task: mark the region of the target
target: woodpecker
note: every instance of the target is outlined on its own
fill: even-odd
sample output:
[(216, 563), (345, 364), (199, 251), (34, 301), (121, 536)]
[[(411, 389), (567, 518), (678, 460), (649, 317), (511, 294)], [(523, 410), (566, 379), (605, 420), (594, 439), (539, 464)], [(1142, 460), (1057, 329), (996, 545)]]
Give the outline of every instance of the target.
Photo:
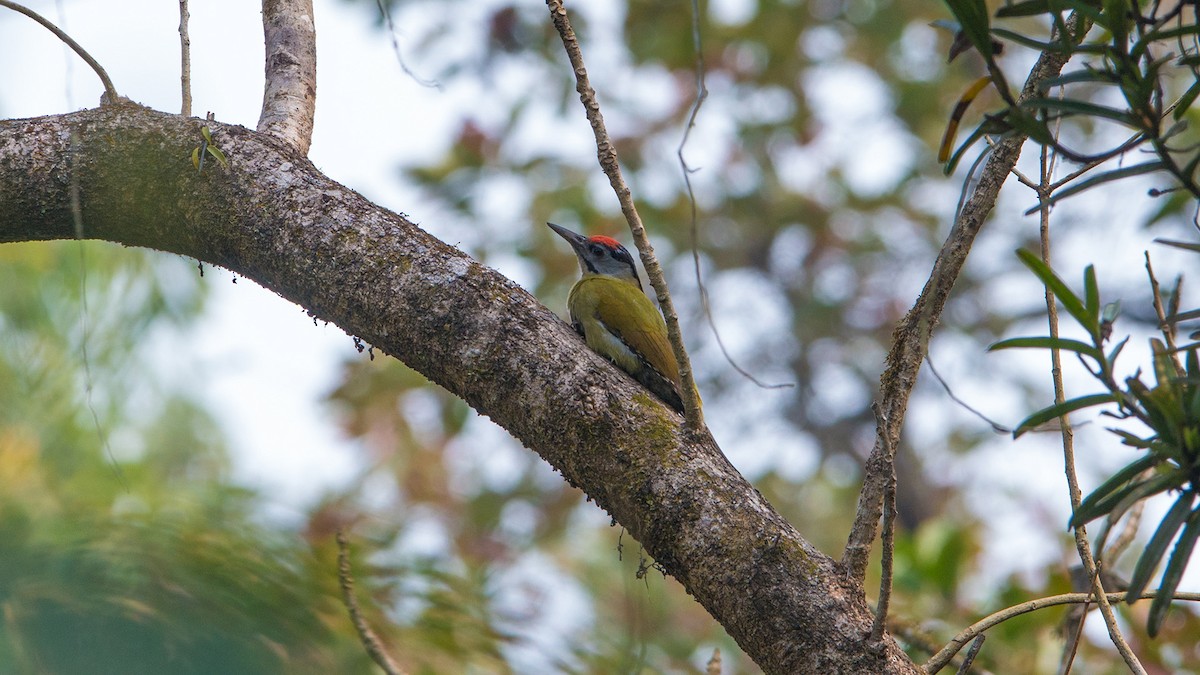
[(616, 239), (601, 235), (586, 237), (552, 223), (546, 224), (571, 245), (579, 260), (582, 276), (569, 293), (568, 306), (572, 325), (592, 350), (607, 358), (677, 411), (683, 412), (679, 369), (669, 341), (663, 317), (644, 292), (631, 255)]

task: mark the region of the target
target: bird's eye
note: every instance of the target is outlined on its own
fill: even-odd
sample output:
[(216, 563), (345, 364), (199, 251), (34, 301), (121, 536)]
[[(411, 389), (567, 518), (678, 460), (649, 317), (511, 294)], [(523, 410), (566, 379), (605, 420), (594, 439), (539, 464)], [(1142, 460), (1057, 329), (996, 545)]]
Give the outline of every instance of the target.
[(591, 245), (590, 249), (593, 256), (598, 258), (604, 256), (606, 250), (602, 247), (598, 245)]

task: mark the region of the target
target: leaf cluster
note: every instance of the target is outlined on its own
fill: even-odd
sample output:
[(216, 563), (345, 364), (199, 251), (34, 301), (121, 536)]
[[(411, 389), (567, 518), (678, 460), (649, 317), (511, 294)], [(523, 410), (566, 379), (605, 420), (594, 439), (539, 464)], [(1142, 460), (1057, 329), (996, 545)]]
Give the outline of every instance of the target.
[[(1187, 114), (1200, 92), (1200, 60), (1196, 48), (1200, 25), (1185, 21), (1182, 2), (1170, 8), (1155, 2), (1144, 12), (1138, 2), (1118, 0), (1023, 0), (1000, 7), (993, 18), (1003, 20), (1037, 20), (1051, 29), (1047, 38), (1033, 38), (1032, 33), (994, 26), (982, 0), (947, 0), (957, 22), (961, 42), (965, 40), (984, 58), (990, 82), (1006, 105), (1002, 111), (988, 115), (945, 163), (945, 171), (951, 172), (967, 150), (984, 137), (1024, 135), (1089, 169), (1138, 148), (1152, 155), (1152, 159), (1082, 178), (1086, 170), (1072, 176), (1075, 184), (1043, 199), (1050, 203), (1108, 182), (1139, 174), (1166, 173), (1175, 185), (1156, 194), (1178, 190), (1200, 198), (1200, 186), (1195, 177), (1200, 158), (1196, 145), (1178, 142), (1188, 125)], [(1013, 94), (995, 58), (1001, 45), (1007, 43), (1083, 60), (1081, 66), (1043, 83), (1040, 88), (1018, 98)], [(1059, 127), (1065, 120), (1082, 124), (1113, 123), (1132, 131), (1129, 137), (1098, 150), (1069, 147), (1059, 139)], [(1182, 74), (1188, 82), (1182, 92), (1172, 92), (1172, 81)], [(1088, 38), (1095, 28), (1096, 38)]]
[[(1157, 528), (1136, 564), (1127, 595), (1132, 603), (1142, 592), (1178, 534), (1149, 613), (1147, 629), (1151, 637), (1157, 634), (1200, 534), (1200, 507), (1195, 506), (1200, 483), (1200, 342), (1175, 348), (1168, 328), (1163, 329), (1166, 343), (1154, 337), (1149, 341), (1153, 359), (1153, 380), (1147, 384), (1140, 371), (1118, 383), (1114, 365), (1129, 338), (1104, 351), (1117, 310), (1112, 306), (1102, 307), (1094, 268), (1088, 265), (1084, 274), (1084, 297), (1077, 296), (1047, 264), (1028, 251), (1018, 251), (1018, 255), (1089, 336), (1090, 342), (1049, 336), (1013, 338), (991, 345), (993, 350), (1011, 348), (1039, 348), (1056, 349), (1074, 353), (1106, 391), (1065, 400), (1033, 413), (1015, 429), (1015, 437), (1070, 413), (1099, 405), (1116, 404), (1117, 411), (1104, 413), (1117, 418), (1135, 418), (1151, 429), (1152, 433), (1142, 437), (1122, 429), (1109, 428), (1124, 444), (1145, 452), (1094, 490), (1076, 507), (1068, 525), (1074, 529), (1101, 518), (1106, 518), (1097, 549), (1101, 550), (1111, 526), (1140, 501), (1164, 493), (1175, 495), (1175, 502)], [(1180, 363), (1178, 355), (1183, 354), (1186, 365)]]

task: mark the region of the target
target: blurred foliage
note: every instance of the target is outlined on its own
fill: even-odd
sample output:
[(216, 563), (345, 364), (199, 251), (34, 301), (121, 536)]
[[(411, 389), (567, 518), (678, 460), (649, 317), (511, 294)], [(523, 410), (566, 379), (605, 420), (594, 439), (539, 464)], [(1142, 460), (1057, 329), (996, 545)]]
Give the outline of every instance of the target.
[[(706, 399), (706, 411), (724, 447), (774, 505), (821, 548), (835, 554), (841, 549), (857, 495), (859, 464), (873, 442), (871, 404), (893, 328), (920, 290), (959, 198), (960, 184), (941, 180), (934, 153), (960, 93), (992, 68), (1019, 82), (1031, 62), (1028, 48), (983, 60), (977, 50), (947, 64), (953, 35), (929, 26), (954, 14), (938, 3), (843, 1), (699, 2), (708, 97), (685, 151), (696, 191), (698, 252), (716, 318), (738, 363), (768, 381), (796, 383), (791, 390), (758, 390), (727, 365), (704, 323), (692, 272), (690, 210), (676, 153), (696, 92), (690, 4), (636, 1), (569, 5), (622, 167), (668, 273)], [(421, 76), (482, 103), (463, 111), (454, 136), (436, 162), (403, 164), (401, 179), (419, 185), (436, 208), (435, 233), (502, 269), (510, 269), (551, 307), (560, 308), (578, 270), (540, 224), (545, 221), (624, 238), (619, 210), (598, 168), (562, 48), (539, 3), (392, 0), (388, 6), (406, 64)], [(350, 412), (345, 425), (373, 449), (404, 513), (419, 503), (436, 513), (444, 557), (503, 568), (519, 564), (521, 550), (556, 551), (558, 568), (574, 578), (578, 559), (605, 549), (561, 551), (562, 524), (574, 528), (594, 510), (572, 490), (545, 477), (547, 469), (451, 411), (463, 404), (386, 365), (350, 364), (335, 402)], [(918, 387), (912, 406), (936, 417), (941, 425), (931, 447), (900, 446), (900, 511), (906, 571), (897, 581), (903, 616), (941, 618), (943, 638), (1003, 602), (1050, 593), (1067, 572), (1051, 566), (1040, 583), (1008, 579), (985, 589), (963, 590), (987, 575), (987, 556), (1005, 545), (975, 532), (987, 515), (961, 508), (970, 478), (946, 479), (944, 464), (995, 440), (990, 429), (968, 415), (948, 414), (944, 392)], [(1008, 258), (993, 257), (965, 269), (937, 332), (968, 366), (949, 373), (951, 378), (979, 378), (984, 348), (1044, 310), (1036, 287), (1012, 285), (1020, 272)], [(648, 634), (615, 639), (612, 644), (638, 644), (638, 670), (700, 672), (712, 625), (673, 618)], [(994, 632), (983, 659), (996, 673), (1055, 670), (1062, 639), (1050, 628), (1036, 643), (1008, 628)], [(1021, 210), (1005, 204), (981, 247), (1007, 252), (1036, 240), (1035, 224), (1015, 222)], [(987, 367), (981, 393), (1003, 385), (1028, 398), (1049, 386), (1045, 373), (997, 372)], [(1058, 120), (1066, 137), (1103, 145), (1111, 139), (1112, 127), (1065, 114)], [(1143, 222), (1180, 227), (1192, 202), (1170, 192)], [(1175, 670), (1200, 667), (1197, 653), (1142, 644), (1147, 660)], [(1091, 673), (1116, 667), (1104, 643), (1086, 643), (1075, 666)], [(585, 584), (594, 611), (612, 601), (611, 588), (591, 577)], [(607, 672), (631, 656), (581, 656), (586, 670)], [(1009, 20), (1010, 32), (1040, 35), (1046, 23), (1026, 17)], [(686, 666), (665, 657), (674, 641), (693, 645)], [(756, 667), (726, 650), (726, 672), (753, 672)], [(1152, 315), (1131, 311), (1123, 318), (1132, 330), (1153, 323)], [(504, 490), (478, 472), (503, 463)], [(350, 394), (368, 385), (375, 424), (361, 419), (368, 396)], [(673, 595), (675, 586), (651, 574), (647, 585)], [(754, 456), (782, 443), (793, 439), (767, 460)], [(985, 107), (998, 101), (994, 88), (979, 96)], [(1123, 280), (1112, 282), (1117, 296), (1133, 293)], [(1022, 625), (1050, 626), (1043, 615)], [(495, 552), (490, 562), (478, 556), (480, 547)], [(1090, 226), (1080, 237), (1103, 236)], [(363, 384), (364, 369), (377, 384)]]
[[(0, 442), (0, 673), (361, 673), (374, 672), (340, 601), (332, 537), (309, 536), (260, 521), (263, 504), (253, 493), (231, 484), (229, 457), (219, 428), (163, 363), (160, 348), (175, 342), (204, 307), (205, 285), (192, 261), (92, 242), (5, 244), (0, 251)], [(479, 582), (475, 577), (441, 569), (379, 569), (370, 556), (375, 549), (355, 539), (355, 567), (361, 592), (387, 599), (391, 585), (378, 579), (422, 579), (410, 597), (426, 604), (409, 616), (411, 629), (397, 633), (413, 646), (410, 662), (431, 665), (413, 672), (466, 672), (466, 663), (493, 673), (500, 661), (489, 641), (495, 633), (479, 615)], [(386, 626), (388, 618), (374, 601), (366, 603), (368, 621)]]

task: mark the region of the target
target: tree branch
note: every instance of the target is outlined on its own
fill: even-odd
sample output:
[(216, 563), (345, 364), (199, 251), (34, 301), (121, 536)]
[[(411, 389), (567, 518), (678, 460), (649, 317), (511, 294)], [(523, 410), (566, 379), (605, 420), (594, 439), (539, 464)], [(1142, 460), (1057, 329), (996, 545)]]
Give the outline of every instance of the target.
[(262, 7), (266, 51), (264, 99), (257, 128), (259, 132), (270, 134), (294, 146), (303, 154), (307, 154), (311, 141), (315, 111), (316, 81), (316, 44), (312, 0), (263, 0)]
[(104, 97), (105, 102), (115, 103), (119, 100), (119, 96), (112, 82), (104, 68), (77, 42), (51, 22), (32, 10), (10, 0), (0, 0), (0, 7), (4, 7), (22, 14), (35, 21), (49, 30), (76, 53), (90, 66), (100, 79), (105, 90)]
[[(1019, 615), (1058, 605), (1091, 603), (1096, 601), (1095, 593), (1070, 593), (1040, 598), (1015, 605), (998, 611), (976, 622), (957, 635), (922, 667), (925, 673), (933, 674), (944, 668), (957, 653), (970, 641), (990, 628)], [(1200, 601), (1200, 593), (1177, 592), (1173, 595), (1176, 600)], [(1122, 592), (1105, 593), (1106, 600), (1111, 603), (1118, 603), (1126, 599), (1128, 593)], [(1155, 598), (1155, 592), (1147, 592), (1140, 595), (1139, 599)]]
[[(1016, 135), (997, 144), (991, 152), (976, 188), (962, 209), (940, 251), (930, 276), (918, 299), (893, 333), (893, 344), (886, 361), (886, 369), (881, 378), (881, 416), (888, 424), (878, 426), (876, 442), (865, 466), (864, 484), (860, 493), (857, 512), (842, 559), (848, 575), (861, 582), (865, 575), (871, 548), (878, 531), (883, 498), (892, 469), (909, 398), (927, 351), (929, 338), (971, 249), (974, 240), (994, 206), (1000, 190), (1020, 155), (1026, 136)], [(1049, 51), (1042, 54), (1029, 74), (1019, 100), (1024, 101), (1032, 96), (1041, 82), (1058, 75), (1069, 58), (1063, 52)], [(1074, 26), (1076, 20), (1073, 14), (1069, 24)]]
[(257, 282), (401, 360), (487, 415), (551, 464), (635, 536), (666, 572), (677, 578), (767, 673), (824, 672), (914, 673), (917, 668), (887, 634), (876, 651), (861, 649), (873, 619), (859, 586), (846, 580), (836, 563), (802, 538), (727, 461), (709, 434), (686, 434), (672, 411), (601, 357), (582, 346), (571, 328), (514, 283), (394, 214), (325, 177), (290, 145), (241, 127), (207, 122), (214, 142), (229, 160), (228, 170), (214, 163), (197, 173), (190, 156), (199, 139), (199, 121), (125, 105), (34, 119), (0, 121), (0, 242), (75, 238), (69, 195), (71, 183), (78, 183), (84, 236), (171, 252), (220, 265)]

